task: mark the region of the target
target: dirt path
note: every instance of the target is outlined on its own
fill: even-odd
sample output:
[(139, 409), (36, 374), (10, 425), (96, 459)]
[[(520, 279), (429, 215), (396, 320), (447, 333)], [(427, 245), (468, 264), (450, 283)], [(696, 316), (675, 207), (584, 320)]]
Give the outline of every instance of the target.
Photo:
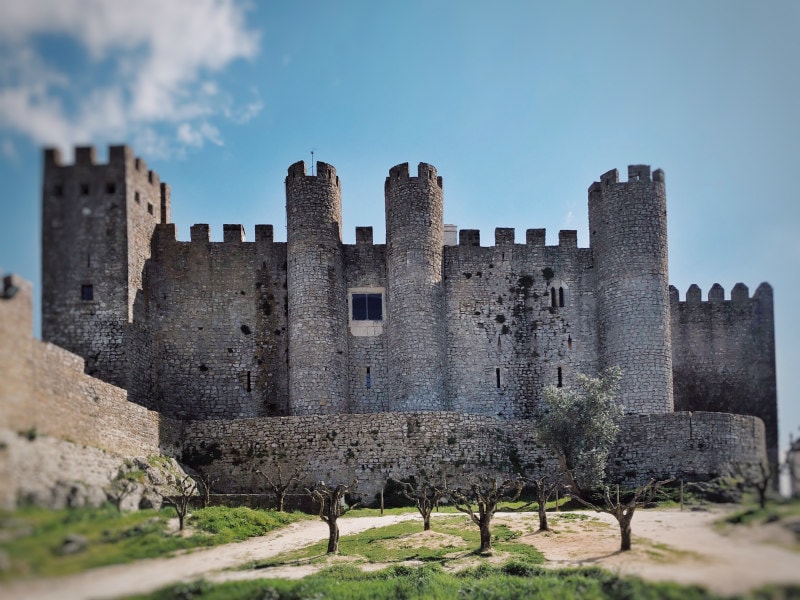
[(790, 532), (778, 524), (761, 526), (731, 528), (723, 533), (712, 526), (724, 513), (724, 509), (697, 512), (674, 510), (639, 510), (633, 520), (634, 547), (631, 552), (619, 553), (619, 535), (617, 523), (610, 515), (589, 513), (598, 520), (568, 522), (561, 520), (556, 523), (557, 534), (532, 533), (521, 538), (543, 552), (552, 567), (595, 565), (623, 575), (636, 575), (649, 580), (701, 585), (720, 594), (740, 593), (771, 583), (800, 583), (800, 554)]
[[(290, 550), (310, 545), (328, 537), (328, 526), (320, 520), (309, 520), (295, 523), (269, 535), (240, 542), (191, 552), (168, 558), (142, 560), (135, 563), (98, 568), (71, 576), (49, 579), (29, 580), (9, 583), (0, 588), (0, 600), (73, 600), (102, 599), (150, 592), (177, 582), (194, 580), (214, 572), (234, 567), (255, 560), (262, 560)], [(382, 527), (413, 518), (417, 513), (400, 515), (392, 515), (381, 517), (343, 518), (339, 521), (341, 535), (356, 533), (376, 527)]]
[[(532, 513), (497, 513), (494, 524), (505, 524), (523, 534), (517, 541), (531, 544), (544, 554), (549, 567), (599, 566), (619, 575), (633, 575), (654, 581), (674, 581), (679, 583), (700, 585), (720, 594), (743, 593), (770, 583), (800, 583), (800, 553), (791, 533), (778, 524), (764, 526), (731, 528), (723, 534), (715, 529), (714, 523), (733, 508), (716, 507), (708, 511), (638, 510), (633, 521), (634, 544), (631, 552), (619, 552), (619, 535), (617, 523), (610, 515), (590, 512), (571, 513), (578, 518), (569, 518), (570, 513), (549, 515), (554, 533), (535, 532), (539, 519)], [(322, 563), (280, 566), (258, 571), (218, 571), (209, 578), (215, 582), (262, 578), (302, 578), (332, 563), (353, 561), (353, 557), (332, 557)], [(478, 564), (469, 552), (463, 558), (449, 561), (446, 570), (456, 570)], [(453, 514), (433, 514), (434, 518), (448, 518)], [(363, 565), (370, 570), (390, 565)], [(506, 562), (500, 555), (494, 562)]]
[[(551, 567), (598, 565), (620, 575), (636, 575), (649, 580), (666, 580), (701, 585), (721, 594), (742, 593), (769, 583), (800, 583), (800, 553), (790, 533), (777, 524), (757, 527), (738, 527), (724, 533), (717, 531), (712, 524), (724, 514), (725, 509), (716, 508), (712, 511), (638, 510), (633, 523), (634, 546), (631, 552), (618, 553), (619, 536), (616, 522), (608, 514), (580, 513), (576, 519), (557, 514), (550, 517), (555, 533), (536, 533), (537, 519), (535, 514), (497, 514), (495, 524), (504, 523), (524, 534), (517, 540), (529, 543), (542, 551)], [(303, 547), (327, 538), (327, 526), (319, 520), (298, 522), (267, 536), (169, 558), (144, 560), (136, 563), (102, 568), (65, 578), (17, 582), (0, 589), (0, 599), (62, 600), (108, 598), (152, 591), (173, 583), (204, 577), (213, 581), (259, 578), (298, 578), (315, 572), (330, 562), (245, 571), (225, 570), (256, 560), (262, 560), (289, 550)], [(340, 522), (342, 536), (419, 517), (416, 513), (381, 517), (343, 518)], [(354, 557), (336, 557), (332, 562), (353, 561)], [(387, 565), (364, 565), (369, 569)]]

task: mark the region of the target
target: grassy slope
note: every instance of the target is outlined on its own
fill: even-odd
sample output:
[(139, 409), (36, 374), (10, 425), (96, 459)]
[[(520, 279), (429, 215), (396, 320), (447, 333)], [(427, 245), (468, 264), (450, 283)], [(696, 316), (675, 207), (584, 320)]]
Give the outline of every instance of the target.
[[(11, 568), (0, 572), (0, 582), (22, 576), (58, 576), (79, 572), (89, 568), (166, 555), (179, 550), (223, 544), (265, 534), (277, 528), (306, 517), (302, 515), (253, 510), (246, 508), (231, 509), (219, 507), (196, 510), (186, 524), (195, 531), (186, 537), (168, 531), (167, 521), (176, 515), (172, 508), (157, 512), (150, 510), (119, 514), (111, 505), (98, 509), (73, 509), (54, 511), (36, 508), (24, 508), (12, 512), (0, 511), (0, 549), (10, 558)], [(61, 549), (67, 535), (79, 535), (88, 542), (84, 551), (63, 555)]]

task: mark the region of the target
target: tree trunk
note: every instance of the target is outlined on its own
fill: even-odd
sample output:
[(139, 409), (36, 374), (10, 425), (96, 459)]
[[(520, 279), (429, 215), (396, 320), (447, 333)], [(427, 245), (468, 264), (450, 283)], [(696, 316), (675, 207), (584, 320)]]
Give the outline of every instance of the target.
[(623, 515), (619, 520), (621, 539), (620, 551), (627, 551), (631, 550), (632, 534), (631, 522), (632, 520), (632, 515), (627, 516)]
[(424, 531), (429, 531), (431, 527), (430, 525), (430, 521), (431, 517), (429, 512), (427, 515), (423, 515), (423, 527)]
[(335, 520), (331, 520), (328, 524), (329, 524), (329, 538), (327, 550), (327, 553), (338, 554), (339, 548), (339, 530), (338, 525)]
[(758, 485), (757, 489), (760, 509), (765, 509), (766, 505), (766, 498), (767, 486), (762, 487)]
[(492, 550), (491, 537), (491, 531), (489, 523), (480, 525), (480, 544), (479, 553), (484, 553), (488, 552)]
[(539, 529), (541, 531), (549, 531), (549, 527), (547, 518), (546, 509), (544, 504), (540, 502), (538, 505)]
[(176, 511), (178, 512), (179, 526), (179, 531), (183, 531), (184, 529), (184, 519), (185, 513), (184, 513), (180, 511)]

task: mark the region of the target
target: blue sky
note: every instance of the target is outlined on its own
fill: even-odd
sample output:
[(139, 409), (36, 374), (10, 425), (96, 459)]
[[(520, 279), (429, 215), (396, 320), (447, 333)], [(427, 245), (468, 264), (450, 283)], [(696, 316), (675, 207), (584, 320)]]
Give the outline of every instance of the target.
[(557, 243), (558, 229), (578, 229), (580, 246), (588, 246), (586, 190), (605, 171), (641, 162), (666, 170), (671, 281), (683, 294), (692, 282), (706, 292), (717, 281), (727, 292), (740, 280), (753, 290), (764, 280), (775, 288), (779, 405), (782, 443), (800, 431), (799, 312), (791, 307), (800, 295), (800, 193), (793, 179), (800, 156), (800, 120), (797, 112), (800, 77), (800, 5), (793, 0), (764, 3), (725, 0), (653, 2), (413, 1), (398, 3), (344, 1), (242, 2), (215, 0), (113, 2), (101, 0), (6, 0), (0, 7), (0, 221), (0, 269), (39, 282), (41, 146), (59, 146), (70, 158), (72, 145), (95, 144), (103, 161), (108, 143), (129, 143), (172, 188), (173, 217), (180, 239), (188, 239), (190, 224), (210, 223), (213, 239), (222, 239), (222, 223), (243, 223), (251, 240), (255, 223), (273, 223), (278, 241), (285, 239), (283, 178), (290, 163), (315, 157), (335, 166), (342, 181), (345, 242), (353, 242), (355, 225), (373, 225), (376, 242), (384, 241), (383, 182), (391, 166), (402, 162), (434, 164), (444, 179), (446, 222), (482, 230), (483, 245), (491, 245), (495, 226), (514, 226), (520, 243), (526, 228), (547, 227), (549, 244)]

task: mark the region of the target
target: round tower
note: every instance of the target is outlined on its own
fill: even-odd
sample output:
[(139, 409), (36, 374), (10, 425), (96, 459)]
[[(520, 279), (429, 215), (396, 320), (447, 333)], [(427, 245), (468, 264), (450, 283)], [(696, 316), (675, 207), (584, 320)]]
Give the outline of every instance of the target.
[(617, 170), (609, 171), (589, 188), (589, 212), (590, 242), (594, 259), (599, 349), (599, 367), (618, 366), (624, 371), (619, 395), (627, 413), (651, 414), (673, 412), (673, 390), (668, 278), (666, 199), (663, 171), (657, 170), (651, 175), (649, 165), (634, 165), (628, 167), (628, 183), (620, 182)]
[(341, 239), (341, 187), (333, 166), (317, 161), (316, 175), (306, 175), (304, 162), (300, 161), (290, 167), (286, 178), (287, 238), (287, 266), (289, 369), (289, 401), (291, 413), (297, 415), (342, 413), (347, 411), (346, 349), (347, 303), (343, 269), (343, 253)]
[(443, 243), (444, 239), (442, 179), (431, 164), (419, 163), (417, 177), (410, 177), (408, 162), (391, 168), (385, 183), (386, 222), (387, 306), (387, 353), (389, 357), (389, 386), (393, 410), (445, 410), (445, 390), (446, 340), (442, 270)]

